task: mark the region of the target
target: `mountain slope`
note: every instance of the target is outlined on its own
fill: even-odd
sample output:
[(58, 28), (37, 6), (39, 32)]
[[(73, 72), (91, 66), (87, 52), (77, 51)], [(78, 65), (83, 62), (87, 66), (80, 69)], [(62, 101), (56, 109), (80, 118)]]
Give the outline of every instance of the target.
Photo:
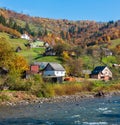
[(23, 14), (14, 12), (14, 11), (3, 9), (1, 7), (0, 11), (0, 15), (2, 15), (5, 19), (7, 23), (6, 24), (8, 27), (16, 30), (22, 34), (22, 33), (27, 32), (34, 38), (36, 38), (38, 37), (50, 43), (63, 40), (64, 41), (70, 44), (79, 45), (83, 47), (99, 44), (109, 43), (110, 40), (114, 40), (115, 39), (120, 38), (120, 21), (115, 21), (117, 22), (110, 21), (105, 23), (101, 23), (93, 21), (71, 21), (63, 19), (64, 20), (57, 20), (45, 18), (36, 17), (32, 17), (28, 15)]

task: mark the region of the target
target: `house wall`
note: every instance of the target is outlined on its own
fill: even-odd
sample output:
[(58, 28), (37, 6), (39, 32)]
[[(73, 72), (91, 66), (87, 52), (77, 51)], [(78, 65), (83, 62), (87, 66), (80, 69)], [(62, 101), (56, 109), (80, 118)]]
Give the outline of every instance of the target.
[(60, 77), (65, 76), (65, 71), (44, 71), (43, 74), (45, 76), (53, 76)]
[(104, 78), (105, 82), (106, 80), (110, 80), (110, 77), (109, 76), (105, 76)]
[(112, 78), (112, 72), (106, 67), (102, 72), (102, 73), (104, 76), (108, 76)]
[(30, 71), (37, 73), (39, 72), (39, 66), (37, 65), (31, 65), (30, 67)]
[(44, 71), (43, 74), (43, 76), (55, 76), (55, 72), (53, 71)]
[(26, 34), (24, 34), (20, 37), (24, 39), (30, 40), (30, 37)]
[(65, 76), (65, 71), (55, 71), (55, 76)]
[(46, 71), (53, 71), (52, 67), (49, 65), (48, 65), (45, 70)]
[(91, 78), (98, 79), (98, 75), (91, 75)]

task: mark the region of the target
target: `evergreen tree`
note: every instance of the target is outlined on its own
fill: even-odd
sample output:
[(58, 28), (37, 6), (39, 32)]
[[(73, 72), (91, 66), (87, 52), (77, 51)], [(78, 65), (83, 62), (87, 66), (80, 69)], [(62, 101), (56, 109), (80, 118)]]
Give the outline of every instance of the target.
[(4, 25), (6, 25), (6, 18), (5, 20), (4, 16), (0, 15), (0, 23)]
[(30, 35), (31, 33), (31, 31), (28, 23), (26, 23), (25, 27), (25, 31), (27, 31)]
[(66, 39), (66, 34), (63, 30), (62, 32), (61, 30), (60, 35), (62, 38), (62, 39)]
[(9, 21), (8, 25), (11, 29), (13, 27), (14, 23), (14, 22), (13, 18), (10, 18)]

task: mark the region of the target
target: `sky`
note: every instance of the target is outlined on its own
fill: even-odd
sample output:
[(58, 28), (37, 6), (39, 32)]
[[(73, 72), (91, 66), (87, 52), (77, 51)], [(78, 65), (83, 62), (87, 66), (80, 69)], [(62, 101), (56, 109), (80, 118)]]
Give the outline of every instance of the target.
[(8, 9), (13, 10), (17, 12), (26, 14), (31, 16), (35, 16), (39, 17), (57, 19), (65, 19), (77, 21), (78, 20), (93, 20), (99, 22), (104, 22), (111, 21), (111, 20), (115, 21), (120, 19), (120, 0), (0, 0), (0, 7), (4, 7)]

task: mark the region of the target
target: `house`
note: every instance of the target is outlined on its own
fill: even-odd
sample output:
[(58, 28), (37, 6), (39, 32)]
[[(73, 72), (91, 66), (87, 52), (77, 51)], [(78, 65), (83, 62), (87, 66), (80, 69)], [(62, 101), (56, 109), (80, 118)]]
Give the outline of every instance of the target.
[(114, 64), (111, 66), (116, 67), (120, 67), (120, 64)]
[(112, 56), (113, 55), (112, 51), (107, 48), (102, 48), (102, 51), (105, 56)]
[(38, 41), (37, 39), (37, 41), (30, 43), (30, 48), (35, 48), (44, 47), (44, 42), (42, 41)]
[(40, 71), (39, 66), (40, 65), (31, 65), (30, 67), (30, 71), (37, 74), (38, 72), (39, 74), (39, 69)]
[(112, 73), (108, 67), (106, 66), (98, 66), (96, 67), (95, 68), (92, 72), (91, 74), (91, 78), (93, 78), (101, 80), (106, 80), (104, 81), (112, 79)]
[(19, 52), (23, 49), (19, 46), (18, 46), (15, 51), (15, 52)]
[(62, 65), (57, 63), (48, 63), (46, 67), (44, 68), (43, 73), (43, 78), (46, 78), (50, 79), (54, 82), (62, 82), (63, 80), (64, 75), (65, 77), (65, 72), (66, 72)]
[(47, 47), (45, 51), (45, 53), (43, 53), (43, 56), (55, 56), (56, 54), (56, 53), (52, 47)]
[(46, 67), (49, 62), (34, 62), (33, 65), (38, 65), (40, 70), (42, 70)]
[(29, 77), (35, 74), (40, 74), (41, 75), (42, 74), (42, 70), (45, 68), (48, 63), (49, 62), (34, 62), (34, 63), (30, 65), (29, 70), (25, 71), (22, 76), (22, 78), (31, 78)]
[(29, 77), (35, 74), (39, 74), (40, 72), (40, 70), (39, 65), (35, 64), (37, 65), (33, 64), (31, 66), (30, 64), (29, 70), (23, 72), (22, 77), (23, 78), (31, 78)]
[(23, 39), (30, 40), (30, 39), (29, 35), (25, 34), (22, 34), (21, 37)]

